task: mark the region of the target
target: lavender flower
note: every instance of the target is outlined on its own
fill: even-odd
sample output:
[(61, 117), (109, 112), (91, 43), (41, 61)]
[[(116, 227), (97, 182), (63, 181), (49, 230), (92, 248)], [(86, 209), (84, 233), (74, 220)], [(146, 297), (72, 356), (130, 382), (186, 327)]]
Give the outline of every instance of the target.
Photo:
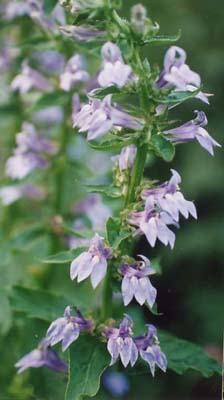
[(135, 156), (136, 158), (137, 149), (135, 145), (133, 144), (130, 145), (125, 147), (121, 150), (121, 151), (120, 155), (116, 156), (113, 156), (111, 159), (116, 163), (117, 163), (121, 172), (128, 169), (132, 169), (134, 164)]
[(14, 92), (15, 91), (19, 90), (20, 94), (24, 94), (34, 88), (35, 89), (45, 92), (51, 91), (53, 88), (50, 82), (45, 78), (37, 71), (33, 69), (28, 65), (27, 61), (24, 61), (22, 65), (22, 70), (21, 74), (17, 75), (13, 80), (11, 83), (11, 88)]
[(39, 187), (35, 185), (23, 185), (21, 186), (7, 186), (0, 188), (0, 198), (3, 204), (7, 206), (12, 204), (23, 197), (36, 200), (41, 200), (44, 198), (45, 194), (43, 190)]
[(37, 349), (33, 350), (18, 361), (15, 365), (16, 368), (18, 368), (18, 373), (22, 373), (29, 368), (37, 368), (45, 366), (58, 372), (62, 372), (66, 373), (68, 370), (67, 364), (59, 358), (56, 352), (49, 348), (49, 342), (47, 339), (43, 339), (40, 343)]
[(37, 168), (47, 168), (49, 164), (48, 160), (40, 153), (51, 154), (49, 155), (57, 153), (57, 148), (55, 144), (50, 141), (40, 137), (37, 133), (33, 125), (29, 123), (25, 122), (22, 126), (22, 132), (17, 135), (16, 140), (17, 146), (15, 150), (13, 155), (7, 160), (6, 165), (6, 174), (12, 178), (17, 179), (22, 179), (27, 175), (33, 170)]
[(139, 228), (134, 234), (144, 233), (150, 245), (154, 247), (157, 239), (161, 241), (165, 245), (170, 245), (171, 249), (173, 249), (175, 241), (175, 235), (168, 227), (168, 225), (173, 225), (178, 226), (176, 221), (168, 214), (164, 212), (156, 210), (153, 202), (150, 197), (146, 201), (144, 211), (136, 212), (132, 212), (128, 217), (128, 222), (132, 225), (138, 226)]
[(92, 140), (96, 139), (106, 134), (110, 130), (114, 127), (120, 127), (127, 128), (135, 130), (141, 130), (143, 127), (143, 121), (139, 119), (134, 117), (122, 110), (116, 107), (111, 105), (111, 95), (107, 95), (103, 101), (96, 99), (91, 100), (90, 104), (84, 105), (79, 113), (77, 113), (75, 122), (74, 127), (78, 127), (80, 132), (88, 131), (87, 139)]
[(105, 32), (97, 30), (91, 27), (84, 25), (77, 26), (71, 25), (65, 25), (59, 27), (60, 32), (65, 36), (69, 37), (76, 40), (80, 42), (88, 42), (96, 39), (105, 35)]
[(77, 316), (72, 316), (71, 313), (72, 309), (70, 306), (66, 306), (64, 313), (64, 316), (55, 320), (48, 328), (46, 337), (50, 345), (54, 345), (61, 341), (62, 341), (62, 351), (64, 352), (73, 342), (77, 340), (79, 336), (81, 331), (90, 331), (93, 326), (92, 320), (85, 320), (79, 310), (76, 310)]
[(125, 307), (131, 302), (134, 297), (141, 306), (142, 306), (146, 301), (151, 309), (156, 299), (157, 290), (152, 286), (148, 276), (157, 273), (153, 268), (150, 268), (150, 262), (145, 256), (140, 256), (143, 260), (134, 264), (124, 264), (120, 269), (121, 274), (123, 275), (122, 286), (122, 293)]
[[(182, 48), (175, 46), (171, 46), (168, 50), (165, 56), (164, 61), (164, 69), (161, 74), (157, 82), (157, 87), (160, 88), (166, 87), (173, 86), (178, 90), (194, 91), (201, 87), (201, 80), (200, 76), (196, 72), (192, 71), (189, 67), (185, 62), (187, 57), (185, 52)], [(207, 104), (209, 104), (208, 98), (208, 94), (200, 92), (194, 97), (198, 98)]]
[(128, 379), (125, 374), (121, 372), (107, 371), (103, 374), (102, 378), (102, 382), (105, 387), (113, 396), (118, 397), (122, 397), (126, 395), (130, 390), (130, 384)]
[(124, 367), (128, 367), (129, 361), (132, 367), (136, 363), (138, 356), (138, 351), (136, 346), (132, 338), (133, 334), (132, 327), (133, 329), (133, 322), (131, 318), (126, 314), (118, 328), (106, 327), (103, 333), (107, 340), (107, 349), (111, 356), (111, 361), (110, 365), (112, 365), (118, 360), (119, 356)]
[(32, 59), (37, 62), (39, 67), (45, 72), (57, 75), (61, 73), (62, 73), (63, 70), (65, 65), (65, 59), (63, 55), (56, 51), (52, 50), (45, 50), (47, 51), (38, 52), (34, 52), (32, 55)]
[(191, 214), (196, 220), (197, 216), (197, 212), (194, 203), (185, 199), (179, 188), (179, 184), (181, 183), (181, 178), (177, 171), (171, 169), (172, 176), (169, 181), (164, 183), (157, 188), (149, 189), (144, 190), (141, 195), (144, 200), (149, 199), (151, 204), (156, 208), (166, 212), (168, 214), (177, 222), (179, 221), (179, 213), (183, 215), (187, 219)]
[(33, 113), (32, 118), (33, 122), (42, 126), (49, 126), (56, 125), (62, 123), (64, 116), (64, 111), (62, 107), (60, 106), (51, 106), (40, 110)]
[(61, 74), (60, 79), (60, 87), (65, 91), (70, 91), (73, 86), (79, 82), (87, 82), (89, 79), (89, 74), (84, 69), (84, 61), (82, 56), (78, 54), (75, 54), (67, 63), (64, 72)]
[(156, 328), (152, 325), (146, 325), (148, 329), (147, 335), (145, 336), (141, 336), (134, 339), (134, 341), (136, 345), (140, 355), (142, 359), (148, 363), (152, 374), (154, 376), (155, 372), (155, 368), (156, 364), (163, 372), (166, 372), (167, 364), (167, 360), (165, 355), (161, 350), (159, 344), (159, 342), (157, 336), (157, 332)]
[(120, 88), (124, 86), (128, 82), (135, 79), (135, 77), (130, 66), (124, 63), (119, 47), (115, 44), (111, 42), (108, 42), (103, 45), (101, 52), (103, 61), (102, 69), (98, 76), (98, 83), (103, 87), (107, 87), (112, 85), (116, 85)]
[(204, 128), (208, 122), (205, 113), (201, 111), (195, 111), (196, 115), (196, 118), (176, 128), (171, 129), (164, 131), (170, 141), (178, 143), (190, 141), (196, 139), (202, 147), (206, 150), (212, 155), (214, 155), (213, 147), (222, 147), (218, 142), (214, 140)]
[[(90, 240), (85, 238), (80, 237), (68, 236), (67, 239), (68, 244), (70, 249), (72, 249), (83, 246), (84, 247), (88, 247), (90, 244)], [(86, 227), (82, 219), (76, 219), (73, 223), (72, 225), (75, 230), (81, 232), (86, 229)]]
[(102, 239), (97, 233), (92, 240), (88, 251), (84, 252), (72, 261), (70, 269), (70, 276), (73, 281), (76, 277), (78, 282), (85, 280), (86, 278), (90, 276), (91, 282), (94, 289), (95, 289), (105, 276), (107, 269), (107, 260), (111, 255), (111, 249), (107, 247), (103, 244)]

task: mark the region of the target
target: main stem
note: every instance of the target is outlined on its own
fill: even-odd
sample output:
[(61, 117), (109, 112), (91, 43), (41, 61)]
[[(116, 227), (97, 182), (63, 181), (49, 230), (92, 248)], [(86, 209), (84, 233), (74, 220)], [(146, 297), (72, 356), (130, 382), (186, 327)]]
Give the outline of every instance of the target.
[(103, 286), (102, 301), (102, 308), (101, 313), (102, 319), (103, 321), (107, 319), (111, 314), (112, 304), (112, 295), (113, 293), (111, 283), (112, 266), (111, 263), (108, 263), (108, 268), (106, 276), (104, 282)]

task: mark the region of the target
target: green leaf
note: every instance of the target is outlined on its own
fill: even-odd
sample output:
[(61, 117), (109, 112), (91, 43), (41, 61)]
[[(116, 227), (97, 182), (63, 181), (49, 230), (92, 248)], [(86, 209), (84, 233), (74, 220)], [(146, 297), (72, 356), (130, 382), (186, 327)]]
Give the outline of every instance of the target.
[(50, 255), (50, 256), (46, 258), (41, 260), (41, 262), (49, 264), (65, 264), (70, 262), (75, 258), (79, 256), (82, 252), (86, 251), (87, 247), (79, 247), (68, 251), (64, 251), (57, 253), (54, 255)]
[(173, 160), (175, 153), (175, 148), (173, 144), (169, 141), (162, 135), (160, 134), (161, 135), (156, 135), (152, 136), (151, 140), (151, 144), (152, 144), (155, 151), (158, 156), (162, 157), (165, 161), (169, 162)]
[(130, 140), (113, 140), (107, 141), (100, 143), (89, 142), (89, 146), (95, 150), (100, 151), (115, 151), (120, 149), (133, 143), (133, 139), (128, 139)]
[(107, 220), (106, 228), (107, 232), (107, 239), (109, 243), (113, 248), (115, 250), (120, 246), (121, 242), (128, 238), (131, 234), (131, 232), (130, 231), (122, 230), (120, 228), (120, 221), (115, 219), (111, 217)]
[(200, 89), (198, 89), (192, 92), (188, 91), (174, 91), (164, 97), (162, 97), (155, 99), (158, 103), (163, 104), (169, 104), (182, 103), (187, 100), (193, 98), (199, 93)]
[(45, 0), (44, 3), (44, 8), (46, 12), (47, 13), (48, 13), (52, 12), (54, 7), (57, 5), (58, 1), (59, 0)]
[(7, 292), (4, 288), (0, 288), (0, 302), (1, 306), (0, 321), (0, 332), (3, 336), (4, 335), (7, 333), (11, 326), (12, 322), (12, 312), (11, 310)]
[(88, 336), (88, 338), (84, 335), (79, 338), (78, 343), (74, 343), (69, 350), (69, 378), (65, 398), (65, 400), (81, 400), (87, 397), (93, 397), (98, 392), (100, 385), (100, 378), (103, 372), (110, 363), (110, 358), (104, 343), (100, 343), (98, 339), (95, 337)]
[(32, 112), (38, 111), (44, 108), (46, 108), (50, 106), (54, 106), (56, 105), (63, 106), (69, 102), (70, 98), (67, 93), (64, 92), (60, 90), (57, 91), (45, 94), (40, 97), (35, 104), (29, 111)]
[(121, 197), (121, 193), (120, 189), (111, 185), (85, 185), (87, 192), (93, 193), (92, 192), (96, 193), (100, 193), (112, 198), (117, 198)]
[(157, 275), (162, 275), (162, 267), (160, 261), (160, 259), (159, 258), (155, 258), (151, 260), (151, 268), (153, 268), (156, 272)]
[(72, 227), (65, 225), (63, 225), (63, 228), (64, 232), (75, 237), (86, 239), (92, 239), (93, 235), (94, 237), (94, 232), (91, 230), (83, 229), (79, 231), (72, 228)]
[(163, 350), (167, 357), (168, 361), (168, 368), (172, 370), (178, 374), (183, 374), (189, 370), (194, 370), (200, 372), (203, 376), (207, 378), (211, 376), (216, 373), (221, 375), (221, 365), (217, 361), (212, 358), (198, 346), (190, 342), (183, 340), (171, 335), (164, 331), (159, 331), (158, 335), (162, 350)]
[(111, 86), (104, 88), (96, 89), (92, 90), (89, 94), (90, 96), (95, 98), (102, 99), (109, 94), (118, 94), (122, 93), (120, 89), (116, 86), (112, 86), (111, 84)]
[(155, 36), (148, 39), (145, 39), (142, 43), (142, 45), (149, 44), (156, 46), (163, 45), (168, 45), (174, 43), (180, 39), (181, 35), (181, 31), (179, 30), (177, 34), (173, 36), (162, 35), (160, 36)]

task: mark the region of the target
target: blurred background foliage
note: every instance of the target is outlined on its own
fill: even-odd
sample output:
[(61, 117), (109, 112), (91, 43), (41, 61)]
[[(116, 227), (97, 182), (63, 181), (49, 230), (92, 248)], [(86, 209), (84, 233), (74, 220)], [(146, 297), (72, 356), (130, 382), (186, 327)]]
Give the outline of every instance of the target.
[[(214, 159), (196, 143), (179, 146), (174, 162), (170, 164), (150, 159), (147, 171), (147, 176), (163, 180), (169, 178), (169, 168), (178, 169), (183, 179), (182, 188), (187, 198), (194, 199), (197, 206), (199, 221), (182, 222), (174, 251), (158, 246), (152, 251), (143, 238), (136, 249), (136, 254), (143, 253), (150, 258), (159, 257), (162, 265), (163, 275), (153, 280), (158, 290), (158, 307), (162, 315), (154, 317), (145, 310), (145, 317), (158, 326), (166, 329), (178, 336), (196, 343), (203, 347), (212, 355), (221, 361), (222, 355), (223, 307), (224, 257), (224, 164), (223, 160), (224, 150), (217, 150)], [(223, 72), (224, 60), (223, 42), (224, 38), (224, 0), (151, 0), (142, 2), (148, 9), (152, 19), (158, 21), (161, 27), (161, 33), (175, 34), (181, 27), (182, 35), (178, 45), (186, 49), (192, 69), (199, 72), (204, 83), (204, 91), (216, 94), (211, 100), (211, 105), (205, 107), (209, 122), (208, 131), (223, 145), (224, 76)], [(62, 400), (65, 386), (64, 379), (45, 369), (35, 370), (20, 376), (15, 375), (14, 362), (37, 344), (48, 325), (36, 319), (29, 320), (11, 313), (7, 297), (3, 288), (0, 293), (1, 310), (0, 317), (1, 336), (0, 341), (1, 365), (0, 370), (0, 398), (28, 400), (36, 399), (45, 400)], [(5, 226), (6, 214), (10, 212), (13, 230), (9, 241), (13, 241), (13, 252), (9, 253), (6, 248), (12, 244), (1, 241), (0, 259), (1, 287), (8, 287), (21, 282), (25, 285), (39, 286), (42, 278), (42, 271), (45, 267), (36, 264), (36, 258), (49, 254), (51, 244), (46, 236), (35, 235), (35, 228), (32, 233), (33, 239), (30, 243), (30, 253), (24, 246), (23, 230), (26, 226), (26, 211), (29, 206), (28, 200), (9, 208), (1, 208), (2, 236), (9, 227)], [(129, 378), (132, 391), (123, 399), (128, 400), (168, 400), (221, 399), (221, 380), (218, 376), (206, 380), (192, 372), (180, 377), (170, 372), (166, 374), (158, 373), (155, 379), (148, 375), (133, 375)], [(0, 146), (2, 165), (7, 156), (3, 151), (13, 139), (9, 132), (15, 132), (15, 120), (6, 113), (1, 113), (0, 126), (1, 133)], [(64, 266), (56, 266), (48, 286), (50, 289), (68, 293), (74, 290)], [(165, 48), (151, 48), (145, 47), (144, 54), (153, 65), (162, 64)], [(185, 104), (170, 114), (175, 118), (186, 121), (192, 118), (192, 104)], [(102, 388), (95, 399), (102, 400), (112, 399), (111, 395)], [(134, 1), (124, 0), (123, 15), (127, 16)], [(39, 210), (33, 203), (32, 208), (33, 218), (38, 226)], [(23, 217), (23, 222), (14, 226), (14, 221), (19, 215)], [(74, 171), (68, 178), (82, 180), (82, 176), (77, 177)], [(74, 195), (72, 184), (68, 190), (70, 199)], [(46, 203), (44, 211), (48, 216), (48, 208)], [(194, 100), (196, 109), (200, 105)], [(4, 102), (4, 88), (1, 95)], [(89, 291), (88, 284), (85, 291)]]

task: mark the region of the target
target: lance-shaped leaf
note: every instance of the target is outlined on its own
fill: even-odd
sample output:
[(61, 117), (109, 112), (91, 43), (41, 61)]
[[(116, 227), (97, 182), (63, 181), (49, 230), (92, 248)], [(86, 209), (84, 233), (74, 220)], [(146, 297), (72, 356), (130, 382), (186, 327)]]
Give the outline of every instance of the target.
[(120, 140), (113, 140), (107, 141), (100, 143), (89, 142), (88, 145), (95, 150), (100, 151), (116, 151), (133, 143), (133, 137), (132, 139)]
[(173, 160), (175, 153), (175, 148), (173, 144), (169, 141), (162, 135), (160, 134), (161, 135), (156, 135), (152, 136), (150, 144), (153, 148), (156, 154), (161, 157), (166, 161), (169, 162)]
[(177, 91), (175, 90), (165, 96), (159, 96), (153, 99), (157, 102), (161, 104), (178, 104), (182, 103), (187, 100), (193, 98), (199, 93), (201, 89), (196, 89), (198, 90), (190, 91)]
[(120, 94), (124, 92), (122, 90), (116, 86), (111, 85), (111, 86), (104, 88), (99, 88), (92, 90), (89, 94), (90, 97), (99, 98), (97, 99), (102, 99), (106, 96), (110, 94)]
[(113, 198), (117, 198), (121, 197), (121, 193), (120, 189), (111, 185), (85, 185), (87, 192), (94, 193), (98, 193), (103, 194), (109, 197)]
[(30, 112), (35, 112), (48, 107), (51, 106), (64, 106), (69, 103), (70, 97), (68, 94), (61, 90), (60, 90), (53, 92), (45, 94), (44, 94), (35, 102), (34, 106), (31, 107)]
[(107, 239), (109, 243), (113, 248), (115, 250), (117, 249), (124, 240), (131, 236), (131, 231), (121, 229), (119, 220), (113, 219), (115, 218), (110, 217), (107, 221), (106, 227), (107, 233)]
[(110, 359), (109, 354), (106, 349), (106, 345), (100, 342), (98, 338), (89, 336), (87, 337), (81, 336), (78, 341), (78, 342), (72, 345), (69, 350), (69, 378), (65, 398), (65, 400), (81, 400), (87, 397), (93, 397), (98, 392), (100, 384), (100, 378), (103, 372), (110, 363)]
[(181, 31), (179, 30), (177, 34), (172, 36), (168, 35), (161, 35), (155, 36), (147, 39), (146, 37), (142, 43), (141, 41), (141, 45), (144, 45), (149, 44), (155, 46), (166, 45), (170, 45), (174, 43), (180, 39), (181, 35)]
[(65, 251), (63, 251), (49, 256), (44, 259), (41, 260), (41, 262), (49, 264), (65, 264), (70, 262), (75, 258), (79, 256), (82, 252), (86, 251), (87, 247), (79, 247), (71, 250)]

